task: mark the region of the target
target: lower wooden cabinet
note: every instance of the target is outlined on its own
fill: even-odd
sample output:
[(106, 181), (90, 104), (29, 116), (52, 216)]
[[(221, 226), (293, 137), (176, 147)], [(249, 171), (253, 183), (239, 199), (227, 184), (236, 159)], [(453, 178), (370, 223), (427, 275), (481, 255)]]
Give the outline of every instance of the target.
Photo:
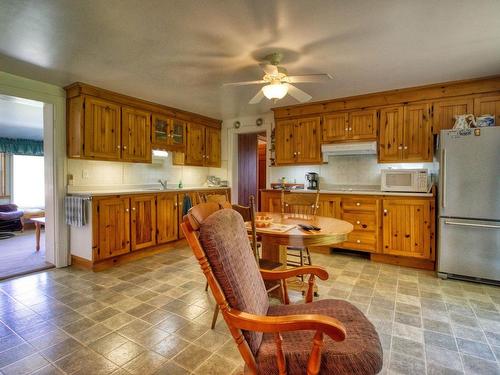
[(434, 211), (433, 206), (429, 200), (405, 199), (392, 199), (388, 200), (384, 199), (383, 204), (382, 224), (383, 230), (383, 253), (387, 254), (428, 259), (433, 259), (434, 255), (432, 242), (433, 236), (432, 219), (431, 215), (434, 215)]
[(379, 237), (380, 227), (379, 223), (380, 211), (379, 207), (380, 199), (372, 196), (357, 196), (355, 197), (342, 197), (342, 219), (352, 224), (354, 229), (348, 236), (348, 240), (340, 245), (341, 247), (351, 249), (372, 252), (379, 252)]
[(131, 202), (131, 250), (134, 251), (142, 249), (156, 245), (156, 215), (157, 211), (156, 206), (156, 195), (145, 195), (143, 196), (134, 196), (130, 198)]
[(104, 259), (130, 252), (130, 201), (127, 196), (126, 198), (110, 198), (99, 200), (97, 210), (98, 214), (97, 221), (97, 228), (92, 229), (98, 231), (98, 243), (97, 255), (98, 259)]
[(327, 194), (321, 194), (319, 200), (319, 205), (317, 213), (318, 215), (323, 216), (335, 218), (341, 218), (341, 197), (333, 195)]
[(156, 199), (156, 235), (157, 245), (162, 244), (177, 240), (179, 229), (177, 222), (179, 206), (178, 202), (177, 193), (164, 193), (158, 195)]

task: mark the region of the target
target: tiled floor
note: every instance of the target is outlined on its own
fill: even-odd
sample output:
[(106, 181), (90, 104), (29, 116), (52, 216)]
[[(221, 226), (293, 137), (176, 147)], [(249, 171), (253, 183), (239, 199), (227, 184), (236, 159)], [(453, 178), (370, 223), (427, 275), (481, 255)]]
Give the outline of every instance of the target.
[[(189, 374), (241, 374), (242, 362), (221, 318), (215, 330), (208, 329), (212, 314), (213, 300), (204, 290), (204, 278), (189, 249), (184, 246), (172, 251), (99, 273), (85, 272), (69, 268), (53, 270), (0, 283), (0, 367), (3, 374), (35, 373), (40, 374), (70, 373), (75, 374)], [(313, 254), (314, 263), (327, 267), (331, 278), (319, 286), (320, 298), (346, 298), (363, 310), (378, 328), (384, 349), (384, 373), (405, 374), (500, 374), (500, 288), (463, 282), (438, 280), (432, 273), (374, 263), (350, 256)]]

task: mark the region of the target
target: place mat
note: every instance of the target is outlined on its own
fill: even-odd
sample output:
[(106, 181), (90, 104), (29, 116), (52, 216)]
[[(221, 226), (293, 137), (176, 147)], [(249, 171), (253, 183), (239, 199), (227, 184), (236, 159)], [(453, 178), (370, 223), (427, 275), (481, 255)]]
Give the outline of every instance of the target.
[[(261, 228), (256, 228), (258, 232), (281, 233), (287, 232), (288, 231), (296, 227), (296, 225), (289, 225), (274, 223), (272, 223), (269, 227)], [(251, 229), (250, 224), (251, 223), (246, 222), (247, 229)]]

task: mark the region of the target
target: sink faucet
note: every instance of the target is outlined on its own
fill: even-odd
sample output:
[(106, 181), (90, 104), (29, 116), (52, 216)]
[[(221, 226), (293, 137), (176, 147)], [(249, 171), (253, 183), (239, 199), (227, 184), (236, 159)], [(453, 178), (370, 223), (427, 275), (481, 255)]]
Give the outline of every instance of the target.
[(159, 179), (158, 181), (161, 185), (163, 189), (163, 190), (167, 190), (167, 179), (161, 180), (163, 179)]

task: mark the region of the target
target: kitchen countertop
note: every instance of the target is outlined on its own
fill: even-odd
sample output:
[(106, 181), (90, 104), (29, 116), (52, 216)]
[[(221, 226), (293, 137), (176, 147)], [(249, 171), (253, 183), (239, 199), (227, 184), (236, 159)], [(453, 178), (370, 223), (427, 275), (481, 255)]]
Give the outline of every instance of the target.
[[(402, 196), (425, 197), (433, 197), (432, 189), (430, 189), (428, 193), (414, 192), (392, 192), (382, 191), (379, 185), (327, 185), (323, 188), (320, 188), (320, 194), (335, 194), (358, 195), (369, 195), (392, 196)], [(317, 190), (297, 189), (292, 189), (291, 192), (310, 193), (315, 193)], [(263, 191), (279, 191), (279, 189), (263, 189)]]
[(178, 192), (201, 191), (226, 190), (231, 188), (230, 187), (208, 186), (178, 188), (175, 187), (164, 189), (157, 187), (152, 186), (150, 187), (139, 187), (135, 188), (131, 187), (121, 189), (117, 188), (97, 188), (85, 190), (76, 190), (68, 188), (68, 195), (85, 196), (105, 196), (118, 195), (141, 194), (150, 194), (161, 193)]

